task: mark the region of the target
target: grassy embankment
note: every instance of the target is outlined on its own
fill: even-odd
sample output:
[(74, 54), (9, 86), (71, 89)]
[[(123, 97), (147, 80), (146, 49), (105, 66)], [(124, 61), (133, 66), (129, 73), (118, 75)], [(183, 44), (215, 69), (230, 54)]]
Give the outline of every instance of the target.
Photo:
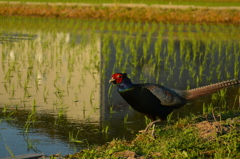
[(67, 156), (69, 158), (141, 158), (236, 158), (240, 156), (240, 141), (239, 137), (240, 127), (240, 111), (239, 111), (221, 113), (215, 114), (214, 113), (206, 115), (205, 117), (187, 117), (176, 122), (176, 123), (165, 126), (157, 129), (156, 133), (157, 137), (156, 140), (152, 139), (150, 135), (145, 135), (140, 134), (136, 139), (130, 142), (123, 140), (119, 140), (117, 139), (110, 142), (103, 146), (97, 147), (97, 146), (86, 149), (76, 154)]
[(186, 5), (205, 6), (215, 6), (213, 7), (220, 6), (240, 6), (239, 0), (186, 0), (188, 1), (184, 0), (4, 0), (6, 1), (10, 1), (29, 2), (37, 2), (64, 3), (85, 3), (100, 4), (109, 3), (128, 4), (145, 4), (150, 5), (154, 4), (167, 5), (171, 4), (172, 5)]
[[(90, 5), (69, 4), (43, 3), (38, 4), (28, 3), (27, 5), (25, 0), (20, 3), (0, 3), (0, 15), (5, 16), (32, 16), (47, 17), (70, 18), (89, 19), (106, 20), (115, 21), (113, 20), (144, 22), (159, 22), (182, 23), (223, 23), (240, 24), (240, 10), (235, 8), (236, 9), (224, 8), (214, 8), (217, 6), (240, 6), (240, 3), (234, 0), (230, 1), (218, 1), (214, 0), (210, 1), (198, 1), (198, 4), (194, 1), (185, 2), (180, 0), (171, 2), (171, 4), (189, 5), (192, 7), (176, 6), (168, 5), (163, 8), (152, 5), (154, 2), (158, 4), (169, 4), (170, 1), (165, 2), (161, 1), (157, 2), (153, 1), (149, 1), (147, 5), (140, 5), (141, 7), (132, 4), (129, 6), (121, 5), (121, 3), (126, 3), (129, 1), (120, 1), (110, 6), (106, 5), (103, 5), (103, 3), (110, 3), (112, 1), (101, 1), (102, 5), (97, 3), (94, 6)], [(213, 8), (197, 7), (198, 5), (205, 6), (213, 6)], [(76, 2), (74, 1), (68, 1), (60, 0), (60, 2)], [(130, 1), (133, 3), (137, 3), (137, 1)], [(81, 3), (85, 3), (86, 1), (82, 0)], [(53, 0), (51, 2), (57, 2), (59, 1)], [(93, 3), (95, 1), (90, 1)]]

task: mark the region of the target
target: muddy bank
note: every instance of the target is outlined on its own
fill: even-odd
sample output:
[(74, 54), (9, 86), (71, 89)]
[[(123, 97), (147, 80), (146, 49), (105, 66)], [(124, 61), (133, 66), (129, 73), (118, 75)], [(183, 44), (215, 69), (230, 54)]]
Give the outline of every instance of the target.
[(37, 3), (0, 3), (0, 16), (26, 16), (47, 17), (68, 18), (91, 19), (115, 21), (125, 21), (148, 22), (159, 22), (182, 23), (221, 23), (236, 24), (240, 24), (240, 9), (237, 7), (212, 7), (204, 8), (206, 7), (182, 6), (164, 6), (154, 5), (150, 6), (140, 5), (138, 7), (130, 5), (93, 5), (93, 6), (85, 4), (77, 5), (79, 4), (65, 4)]

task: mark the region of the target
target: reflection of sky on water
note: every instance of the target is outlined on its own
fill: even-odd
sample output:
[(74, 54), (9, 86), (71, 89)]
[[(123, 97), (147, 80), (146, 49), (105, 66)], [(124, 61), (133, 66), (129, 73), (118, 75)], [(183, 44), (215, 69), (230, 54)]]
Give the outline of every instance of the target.
[(15, 156), (30, 153), (38, 153), (51, 154), (55, 154), (59, 153), (61, 154), (74, 153), (74, 147), (70, 147), (70, 145), (62, 141), (60, 136), (55, 136), (54, 139), (51, 137), (46, 136), (46, 133), (36, 132), (23, 133), (21, 128), (15, 127), (12, 126), (4, 122), (0, 124), (0, 130), (1, 136), (0, 134), (1, 147), (1, 153), (0, 157), (11, 157), (11, 156), (8, 151), (12, 151)]

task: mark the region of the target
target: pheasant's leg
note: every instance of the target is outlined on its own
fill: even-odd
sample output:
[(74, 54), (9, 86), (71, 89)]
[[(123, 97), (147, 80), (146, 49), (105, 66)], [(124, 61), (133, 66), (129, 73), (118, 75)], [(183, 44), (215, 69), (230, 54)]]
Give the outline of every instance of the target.
[(153, 124), (153, 129), (151, 135), (154, 139), (156, 139), (155, 132), (155, 124)]
[(159, 120), (156, 120), (148, 124), (144, 131), (144, 133), (147, 133), (150, 128), (156, 123), (159, 122), (161, 122), (161, 119), (157, 119)]

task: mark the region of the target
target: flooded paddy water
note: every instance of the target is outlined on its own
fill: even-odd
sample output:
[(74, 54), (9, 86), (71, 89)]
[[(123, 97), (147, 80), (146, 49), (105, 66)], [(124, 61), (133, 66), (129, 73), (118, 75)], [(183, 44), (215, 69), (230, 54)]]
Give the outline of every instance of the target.
[[(75, 19), (55, 19), (7, 17), (0, 17), (0, 100), (0, 157), (4, 157), (36, 152), (47, 155), (59, 153), (63, 155), (76, 152), (93, 145), (100, 145), (117, 138), (133, 139), (138, 131), (145, 128), (147, 122), (143, 115), (133, 110), (118, 94), (115, 87), (108, 83), (112, 73), (117, 72), (127, 72), (134, 83), (158, 83), (175, 89), (188, 89), (239, 77), (240, 47), (240, 35), (238, 26), (230, 25), (192, 25), (180, 24), (176, 25), (159, 23), (112, 22), (94, 21), (83, 21)], [(170, 120), (174, 120), (192, 114), (197, 115), (209, 112), (213, 106), (220, 110), (233, 109), (239, 106), (239, 87), (236, 86), (205, 97), (200, 98), (190, 102), (184, 107), (174, 111)]]

